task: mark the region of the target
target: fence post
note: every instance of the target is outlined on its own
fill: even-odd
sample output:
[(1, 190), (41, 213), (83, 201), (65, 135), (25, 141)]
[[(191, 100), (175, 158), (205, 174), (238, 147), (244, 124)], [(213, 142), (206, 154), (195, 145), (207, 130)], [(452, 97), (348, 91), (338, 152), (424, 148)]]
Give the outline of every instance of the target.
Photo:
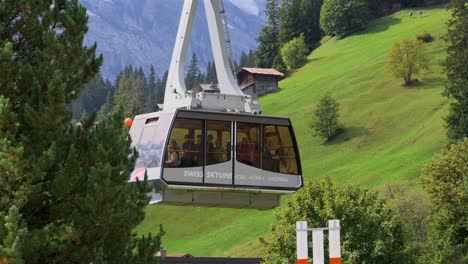
[(341, 264), (341, 255), (340, 234), (340, 221), (338, 220), (331, 220), (328, 222), (329, 232), (329, 244), (330, 260), (330, 264)]
[(305, 221), (298, 221), (300, 222), (296, 222), (297, 246), (297, 264), (308, 264), (308, 249), (307, 228), (307, 222)]
[(313, 255), (312, 253), (313, 264), (324, 264), (324, 237), (323, 230), (321, 229), (313, 229), (312, 231), (313, 239), (312, 243), (313, 247)]

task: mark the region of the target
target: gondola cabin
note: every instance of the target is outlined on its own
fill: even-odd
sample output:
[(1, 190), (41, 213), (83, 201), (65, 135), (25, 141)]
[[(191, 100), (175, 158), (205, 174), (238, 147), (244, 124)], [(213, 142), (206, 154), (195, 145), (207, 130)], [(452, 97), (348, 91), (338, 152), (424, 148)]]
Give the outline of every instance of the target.
[(199, 110), (190, 110), (177, 109), (170, 111), (164, 111), (137, 116), (134, 121), (130, 131), (133, 144), (140, 154), (130, 181), (143, 180), (146, 171), (148, 180), (154, 184), (153, 203), (184, 205), (199, 205), (231, 207), (271, 208), (279, 205), (280, 195), (293, 193), (301, 187), (303, 182), (298, 149), (291, 123), (289, 118)]

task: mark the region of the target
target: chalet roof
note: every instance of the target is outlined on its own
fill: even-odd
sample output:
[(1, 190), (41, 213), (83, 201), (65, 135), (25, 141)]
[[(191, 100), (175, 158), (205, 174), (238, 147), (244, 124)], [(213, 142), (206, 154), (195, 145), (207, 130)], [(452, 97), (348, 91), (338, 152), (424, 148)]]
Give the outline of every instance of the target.
[(242, 71), (246, 71), (251, 73), (254, 74), (267, 75), (280, 76), (284, 76), (284, 74), (280, 72), (275, 69), (257, 68), (247, 68), (245, 67), (241, 69), (238, 74), (242, 72)]

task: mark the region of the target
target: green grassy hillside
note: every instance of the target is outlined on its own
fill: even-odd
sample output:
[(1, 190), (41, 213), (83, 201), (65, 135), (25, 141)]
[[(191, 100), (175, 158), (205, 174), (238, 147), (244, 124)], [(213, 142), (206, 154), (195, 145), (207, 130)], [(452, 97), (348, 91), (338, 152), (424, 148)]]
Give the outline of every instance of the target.
[[(446, 144), (443, 116), (447, 113), (447, 101), (442, 95), (444, 78), (441, 72), (440, 63), (444, 56), (444, 43), (441, 38), (445, 32), (449, 14), (443, 7), (426, 10), (425, 15), (409, 17), (405, 11), (374, 21), (367, 30), (341, 40), (332, 38), (310, 55), (307, 64), (280, 83), (281, 91), (260, 98), (265, 114), (291, 116), (297, 134), (305, 177), (309, 181), (330, 177), (341, 183), (357, 184), (377, 188), (387, 183), (404, 180), (413, 185), (422, 165)], [(269, 229), (274, 220), (273, 211), (262, 211), (187, 207), (154, 206), (148, 207), (146, 219), (138, 228), (139, 232), (157, 231), (159, 224), (163, 224), (167, 233), (163, 243), (169, 254), (188, 253), (198, 256), (252, 256), (261, 255), (264, 249), (258, 237), (268, 238)], [(428, 45), (433, 65), (431, 73), (417, 77), (421, 83), (409, 89), (401, 86), (402, 80), (393, 78), (384, 67), (392, 43), (407, 37), (413, 38), (424, 31), (430, 32), (436, 40)], [(341, 105), (341, 119), (346, 131), (327, 145), (321, 144), (321, 140), (312, 136), (308, 124), (311, 111), (319, 98), (329, 92)]]

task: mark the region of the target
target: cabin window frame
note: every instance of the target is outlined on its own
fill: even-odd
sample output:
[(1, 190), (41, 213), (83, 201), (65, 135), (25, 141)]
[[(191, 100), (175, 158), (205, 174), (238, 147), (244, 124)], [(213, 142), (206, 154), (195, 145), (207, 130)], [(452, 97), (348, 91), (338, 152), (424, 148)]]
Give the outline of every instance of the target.
[[(165, 148), (170, 142), (170, 133), (172, 133), (173, 126), (177, 118), (201, 120), (203, 122), (204, 126), (202, 139), (205, 140), (206, 126), (207, 121), (218, 121), (231, 122), (231, 136), (232, 140), (231, 145), (231, 154), (233, 182), (232, 184), (205, 183), (206, 172), (205, 171), (206, 166), (203, 160), (203, 183), (183, 182), (171, 181), (164, 178), (165, 168), (161, 165), (161, 179), (165, 181), (167, 184), (176, 185), (188, 185), (206, 187), (228, 187), (246, 189), (296, 191), (302, 187), (304, 182), (302, 173), (302, 169), (299, 150), (293, 127), (289, 118), (269, 116), (251, 116), (247, 114), (236, 114), (198, 111), (178, 109), (173, 113), (172, 122), (168, 130), (168, 134), (166, 138), (166, 143)], [(235, 185), (235, 164), (237, 156), (236, 144), (233, 143), (237, 136), (237, 123), (248, 123), (255, 124), (260, 126), (260, 140), (263, 141), (263, 129), (265, 125), (281, 126), (288, 127), (289, 129), (296, 155), (296, 161), (298, 168), (298, 174), (282, 173), (287, 175), (298, 176), (300, 185), (293, 187), (289, 187), (267, 186), (263, 185), (259, 186), (249, 185)], [(260, 163), (262, 163), (263, 143), (260, 143)], [(164, 161), (166, 158), (167, 149), (164, 149), (163, 156)], [(203, 149), (207, 144), (203, 141)], [(203, 150), (204, 156), (206, 152), (204, 148)], [(253, 167), (262, 170), (261, 166), (260, 168)], [(254, 118), (257, 120), (250, 120)]]

